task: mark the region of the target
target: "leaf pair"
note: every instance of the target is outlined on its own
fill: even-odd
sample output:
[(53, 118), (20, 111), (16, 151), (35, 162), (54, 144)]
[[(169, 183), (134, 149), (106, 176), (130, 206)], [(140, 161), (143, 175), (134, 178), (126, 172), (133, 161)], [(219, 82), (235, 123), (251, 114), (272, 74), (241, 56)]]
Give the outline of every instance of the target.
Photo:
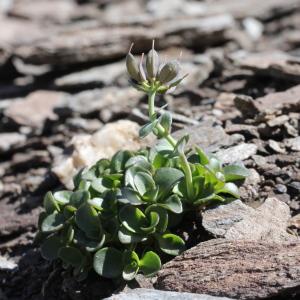
[(121, 251), (112, 247), (106, 247), (96, 252), (94, 257), (93, 264), (95, 271), (100, 275), (106, 278), (118, 278), (121, 276), (126, 280), (132, 280), (136, 275), (139, 271), (143, 272), (145, 276), (152, 276), (160, 270), (161, 266), (161, 262), (159, 256), (155, 252), (151, 251), (146, 252), (140, 260), (136, 252), (127, 250), (122, 253)]

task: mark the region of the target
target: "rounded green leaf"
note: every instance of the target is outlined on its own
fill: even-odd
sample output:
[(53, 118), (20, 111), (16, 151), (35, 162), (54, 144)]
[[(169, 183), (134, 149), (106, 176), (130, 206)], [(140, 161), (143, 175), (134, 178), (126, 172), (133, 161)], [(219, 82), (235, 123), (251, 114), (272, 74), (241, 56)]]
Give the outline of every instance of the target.
[(148, 123), (141, 127), (139, 131), (139, 137), (142, 138), (143, 138), (150, 134), (152, 131), (156, 126), (158, 122), (158, 120), (153, 121), (155, 122)]
[(154, 190), (155, 188), (155, 183), (152, 177), (148, 174), (144, 172), (139, 172), (135, 174), (133, 179), (134, 181), (134, 186), (137, 192), (142, 196), (148, 191)]
[(141, 234), (134, 233), (128, 230), (123, 226), (121, 226), (118, 232), (118, 237), (119, 241), (123, 244), (129, 244), (141, 242), (147, 240), (147, 238), (145, 235)]
[(228, 194), (236, 198), (239, 198), (239, 191), (238, 187), (233, 183), (229, 182), (227, 184), (226, 182), (222, 189), (220, 189), (215, 193), (220, 194)]
[(182, 205), (180, 198), (176, 195), (172, 195), (163, 201), (161, 201), (160, 205), (169, 210), (173, 212), (174, 213), (178, 214), (182, 213), (183, 210)]
[(96, 197), (95, 198), (88, 200), (88, 203), (94, 208), (98, 210), (102, 210), (103, 209), (102, 206), (104, 199)]
[(238, 180), (242, 180), (246, 178), (246, 177), (250, 175), (249, 170), (244, 167), (245, 166), (235, 165), (228, 165), (223, 168), (223, 170), (225, 177), (226, 182)]
[(64, 218), (62, 214), (60, 213), (54, 212), (46, 217), (42, 222), (41, 227), (42, 232), (54, 232), (59, 230), (63, 227), (64, 223)]
[(126, 205), (121, 209), (119, 213), (119, 217), (120, 221), (125, 228), (130, 231), (134, 233), (135, 233), (139, 232), (141, 227), (145, 226), (147, 224), (147, 220), (144, 214), (141, 210), (136, 207), (130, 205)]
[(157, 238), (159, 245), (160, 249), (164, 252), (170, 255), (174, 255), (174, 256), (178, 255), (184, 251), (185, 249), (185, 242), (178, 236), (174, 234), (169, 233), (159, 236), (157, 236)]
[(139, 258), (136, 252), (127, 250), (123, 254), (123, 263), (125, 266), (123, 270), (122, 276), (124, 280), (130, 281), (131, 280), (135, 277), (139, 269)]
[(102, 232), (100, 222), (97, 211), (87, 203), (82, 204), (80, 208), (76, 211), (75, 218), (76, 223), (80, 229), (86, 233), (86, 235), (92, 238), (99, 238)]
[(137, 155), (137, 156), (132, 157), (126, 162), (125, 167), (127, 169), (133, 166), (138, 166), (142, 168), (147, 170), (151, 170), (151, 165), (148, 161), (146, 157), (141, 155)]
[(184, 177), (184, 173), (181, 171), (177, 169), (168, 167), (164, 167), (157, 170), (154, 176), (154, 180), (155, 182), (159, 187), (160, 191), (159, 193), (161, 197), (162, 197), (168, 193), (174, 186), (177, 183)]
[(102, 194), (103, 193), (108, 189), (105, 185), (104, 187), (104, 182), (103, 178), (97, 178), (93, 180), (91, 184), (92, 189)]
[(59, 237), (55, 236), (52, 235), (45, 240), (41, 247), (41, 253), (42, 257), (46, 259), (51, 261), (57, 258), (59, 249), (64, 246), (62, 242)]
[(116, 278), (120, 277), (123, 271), (123, 258), (122, 253), (118, 250), (114, 248), (110, 247), (106, 247), (99, 250), (95, 253), (94, 257), (93, 266), (95, 271), (100, 275), (106, 278)]
[(131, 156), (132, 158), (132, 153), (126, 150), (124, 151), (119, 151), (112, 157), (111, 161), (111, 165), (112, 173), (119, 173), (123, 171), (126, 163)]
[(129, 188), (125, 187), (123, 188), (121, 188), (117, 196), (117, 200), (121, 203), (126, 204), (130, 203), (132, 205), (138, 205), (143, 204), (143, 202), (140, 198), (136, 192)]
[(76, 212), (77, 209), (73, 206), (69, 205), (67, 205), (64, 207), (63, 214), (66, 219), (69, 219), (73, 217), (75, 212)]
[(43, 203), (45, 209), (48, 214), (50, 214), (54, 212), (55, 211), (60, 211), (60, 209), (53, 196), (51, 192), (49, 192), (51, 191), (47, 192), (44, 198)]
[(162, 114), (160, 119), (160, 123), (163, 128), (164, 128), (167, 133), (169, 133), (171, 128), (172, 120), (172, 116), (170, 112), (166, 112)]
[(122, 276), (124, 280), (129, 281), (133, 280), (135, 277), (139, 270), (139, 266), (136, 262), (132, 262), (132, 263), (125, 265), (124, 270), (123, 268)]
[(54, 197), (57, 202), (62, 205), (65, 205), (69, 203), (71, 196), (73, 193), (73, 192), (65, 190), (61, 190), (63, 191), (59, 191), (54, 193)]
[(160, 270), (161, 266), (161, 261), (159, 257), (156, 253), (152, 251), (147, 251), (141, 260), (140, 261), (140, 265), (139, 263), (140, 269), (146, 277), (150, 277), (154, 275)]
[(155, 228), (159, 223), (160, 220), (159, 215), (157, 212), (151, 211), (147, 214), (147, 219), (149, 220), (149, 224), (145, 227), (142, 227), (140, 228), (141, 230), (142, 231), (149, 234), (150, 233), (155, 232)]
[(75, 267), (81, 265), (84, 259), (84, 257), (81, 252), (77, 248), (69, 246), (65, 247), (62, 247), (58, 252), (58, 257), (62, 259), (63, 261), (64, 262), (71, 265)]
[(93, 252), (99, 250), (104, 244), (106, 240), (106, 237), (104, 233), (101, 238), (97, 240), (93, 239), (90, 238), (85, 235), (85, 233), (78, 229), (75, 231), (74, 238), (74, 243), (78, 244), (82, 246), (89, 252)]
[(148, 217), (151, 213), (155, 212), (159, 217), (159, 221), (155, 227), (157, 233), (158, 232), (165, 232), (166, 228), (167, 230), (168, 222), (168, 214), (166, 210), (162, 207), (154, 204), (154, 205), (149, 206), (145, 211), (145, 212)]
[(71, 195), (70, 200), (70, 205), (71, 205), (77, 208), (82, 204), (88, 201), (90, 197), (90, 196), (88, 191), (84, 190), (78, 190)]

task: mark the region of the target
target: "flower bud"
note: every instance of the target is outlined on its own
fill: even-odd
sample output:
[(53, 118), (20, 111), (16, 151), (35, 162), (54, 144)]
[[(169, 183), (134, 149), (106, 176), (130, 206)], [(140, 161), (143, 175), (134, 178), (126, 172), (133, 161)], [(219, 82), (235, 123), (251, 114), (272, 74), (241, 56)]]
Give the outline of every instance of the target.
[(157, 52), (155, 51), (154, 46), (154, 42), (153, 40), (152, 48), (149, 52), (146, 59), (146, 67), (148, 78), (149, 79), (155, 78), (157, 75), (158, 70), (159, 66), (159, 56)]
[(140, 78), (142, 81), (146, 81), (147, 79), (146, 80), (146, 75), (143, 67), (143, 63), (144, 53), (142, 53), (142, 55), (139, 65), (139, 74)]
[(131, 51), (133, 44), (132, 44), (128, 53), (126, 57), (126, 63), (127, 71), (131, 78), (137, 81), (141, 80), (140, 79), (139, 72), (139, 68), (137, 63), (134, 57), (131, 53)]
[(176, 78), (179, 72), (180, 67), (178, 62), (175, 60), (170, 62), (169, 62), (164, 65), (159, 73), (158, 80), (162, 83), (167, 83), (171, 81), (175, 78)]

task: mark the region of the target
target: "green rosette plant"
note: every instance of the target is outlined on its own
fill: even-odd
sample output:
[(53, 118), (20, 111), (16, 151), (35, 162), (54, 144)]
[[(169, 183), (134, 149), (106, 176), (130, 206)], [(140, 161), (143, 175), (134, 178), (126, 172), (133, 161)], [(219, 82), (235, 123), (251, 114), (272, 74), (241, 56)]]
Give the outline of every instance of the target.
[(92, 269), (104, 278), (131, 280), (140, 272), (147, 276), (152, 276), (158, 272), (161, 267), (161, 255), (177, 256), (185, 250), (185, 243), (183, 239), (172, 232), (187, 211), (206, 207), (212, 204), (229, 202), (240, 197), (238, 187), (232, 182), (243, 180), (249, 173), (242, 165), (223, 165), (216, 157), (207, 154), (201, 149), (197, 147), (187, 149), (188, 136), (184, 136), (177, 141), (171, 135), (172, 116), (168, 111), (161, 114), (155, 112), (155, 95), (169, 92), (179, 84), (185, 76), (180, 77), (180, 63), (176, 60), (161, 65), (154, 44), (146, 59), (146, 73), (143, 64), (143, 55), (139, 64), (129, 50), (126, 60), (126, 64), (131, 84), (148, 95), (149, 122), (140, 128), (140, 138), (152, 133), (160, 139), (155, 146), (135, 152), (119, 151), (110, 159), (101, 159), (91, 167), (80, 171), (74, 178), (74, 191), (65, 190), (47, 193), (44, 198), (44, 211), (40, 214), (38, 238), (41, 242), (41, 252), (44, 259), (61, 261), (63, 267), (71, 271), (76, 280), (84, 280)]

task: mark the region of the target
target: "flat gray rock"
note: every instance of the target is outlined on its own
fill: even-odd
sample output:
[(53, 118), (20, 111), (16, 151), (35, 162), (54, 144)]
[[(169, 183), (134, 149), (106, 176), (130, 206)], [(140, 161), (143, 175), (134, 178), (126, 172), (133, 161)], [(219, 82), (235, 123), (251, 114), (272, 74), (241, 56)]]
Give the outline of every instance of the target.
[(203, 220), (202, 223), (205, 229), (216, 237), (222, 237), (231, 240), (257, 240), (283, 242), (298, 239), (287, 232), (288, 222), (291, 216), (289, 206), (275, 198), (268, 198), (261, 206), (256, 209), (254, 209), (246, 205), (239, 200), (234, 201), (226, 205), (221, 205), (216, 208), (205, 211), (202, 216)]
[(185, 293), (172, 292), (168, 291), (163, 291), (151, 289), (146, 289), (140, 288), (118, 294), (104, 299), (109, 300), (228, 300), (231, 298), (223, 297), (216, 297), (208, 295), (203, 294)]
[(240, 144), (226, 149), (222, 149), (216, 152), (216, 156), (224, 163), (233, 163), (245, 160), (252, 156), (252, 155), (256, 154), (257, 150), (257, 146), (255, 144), (251, 143), (242, 143)]

